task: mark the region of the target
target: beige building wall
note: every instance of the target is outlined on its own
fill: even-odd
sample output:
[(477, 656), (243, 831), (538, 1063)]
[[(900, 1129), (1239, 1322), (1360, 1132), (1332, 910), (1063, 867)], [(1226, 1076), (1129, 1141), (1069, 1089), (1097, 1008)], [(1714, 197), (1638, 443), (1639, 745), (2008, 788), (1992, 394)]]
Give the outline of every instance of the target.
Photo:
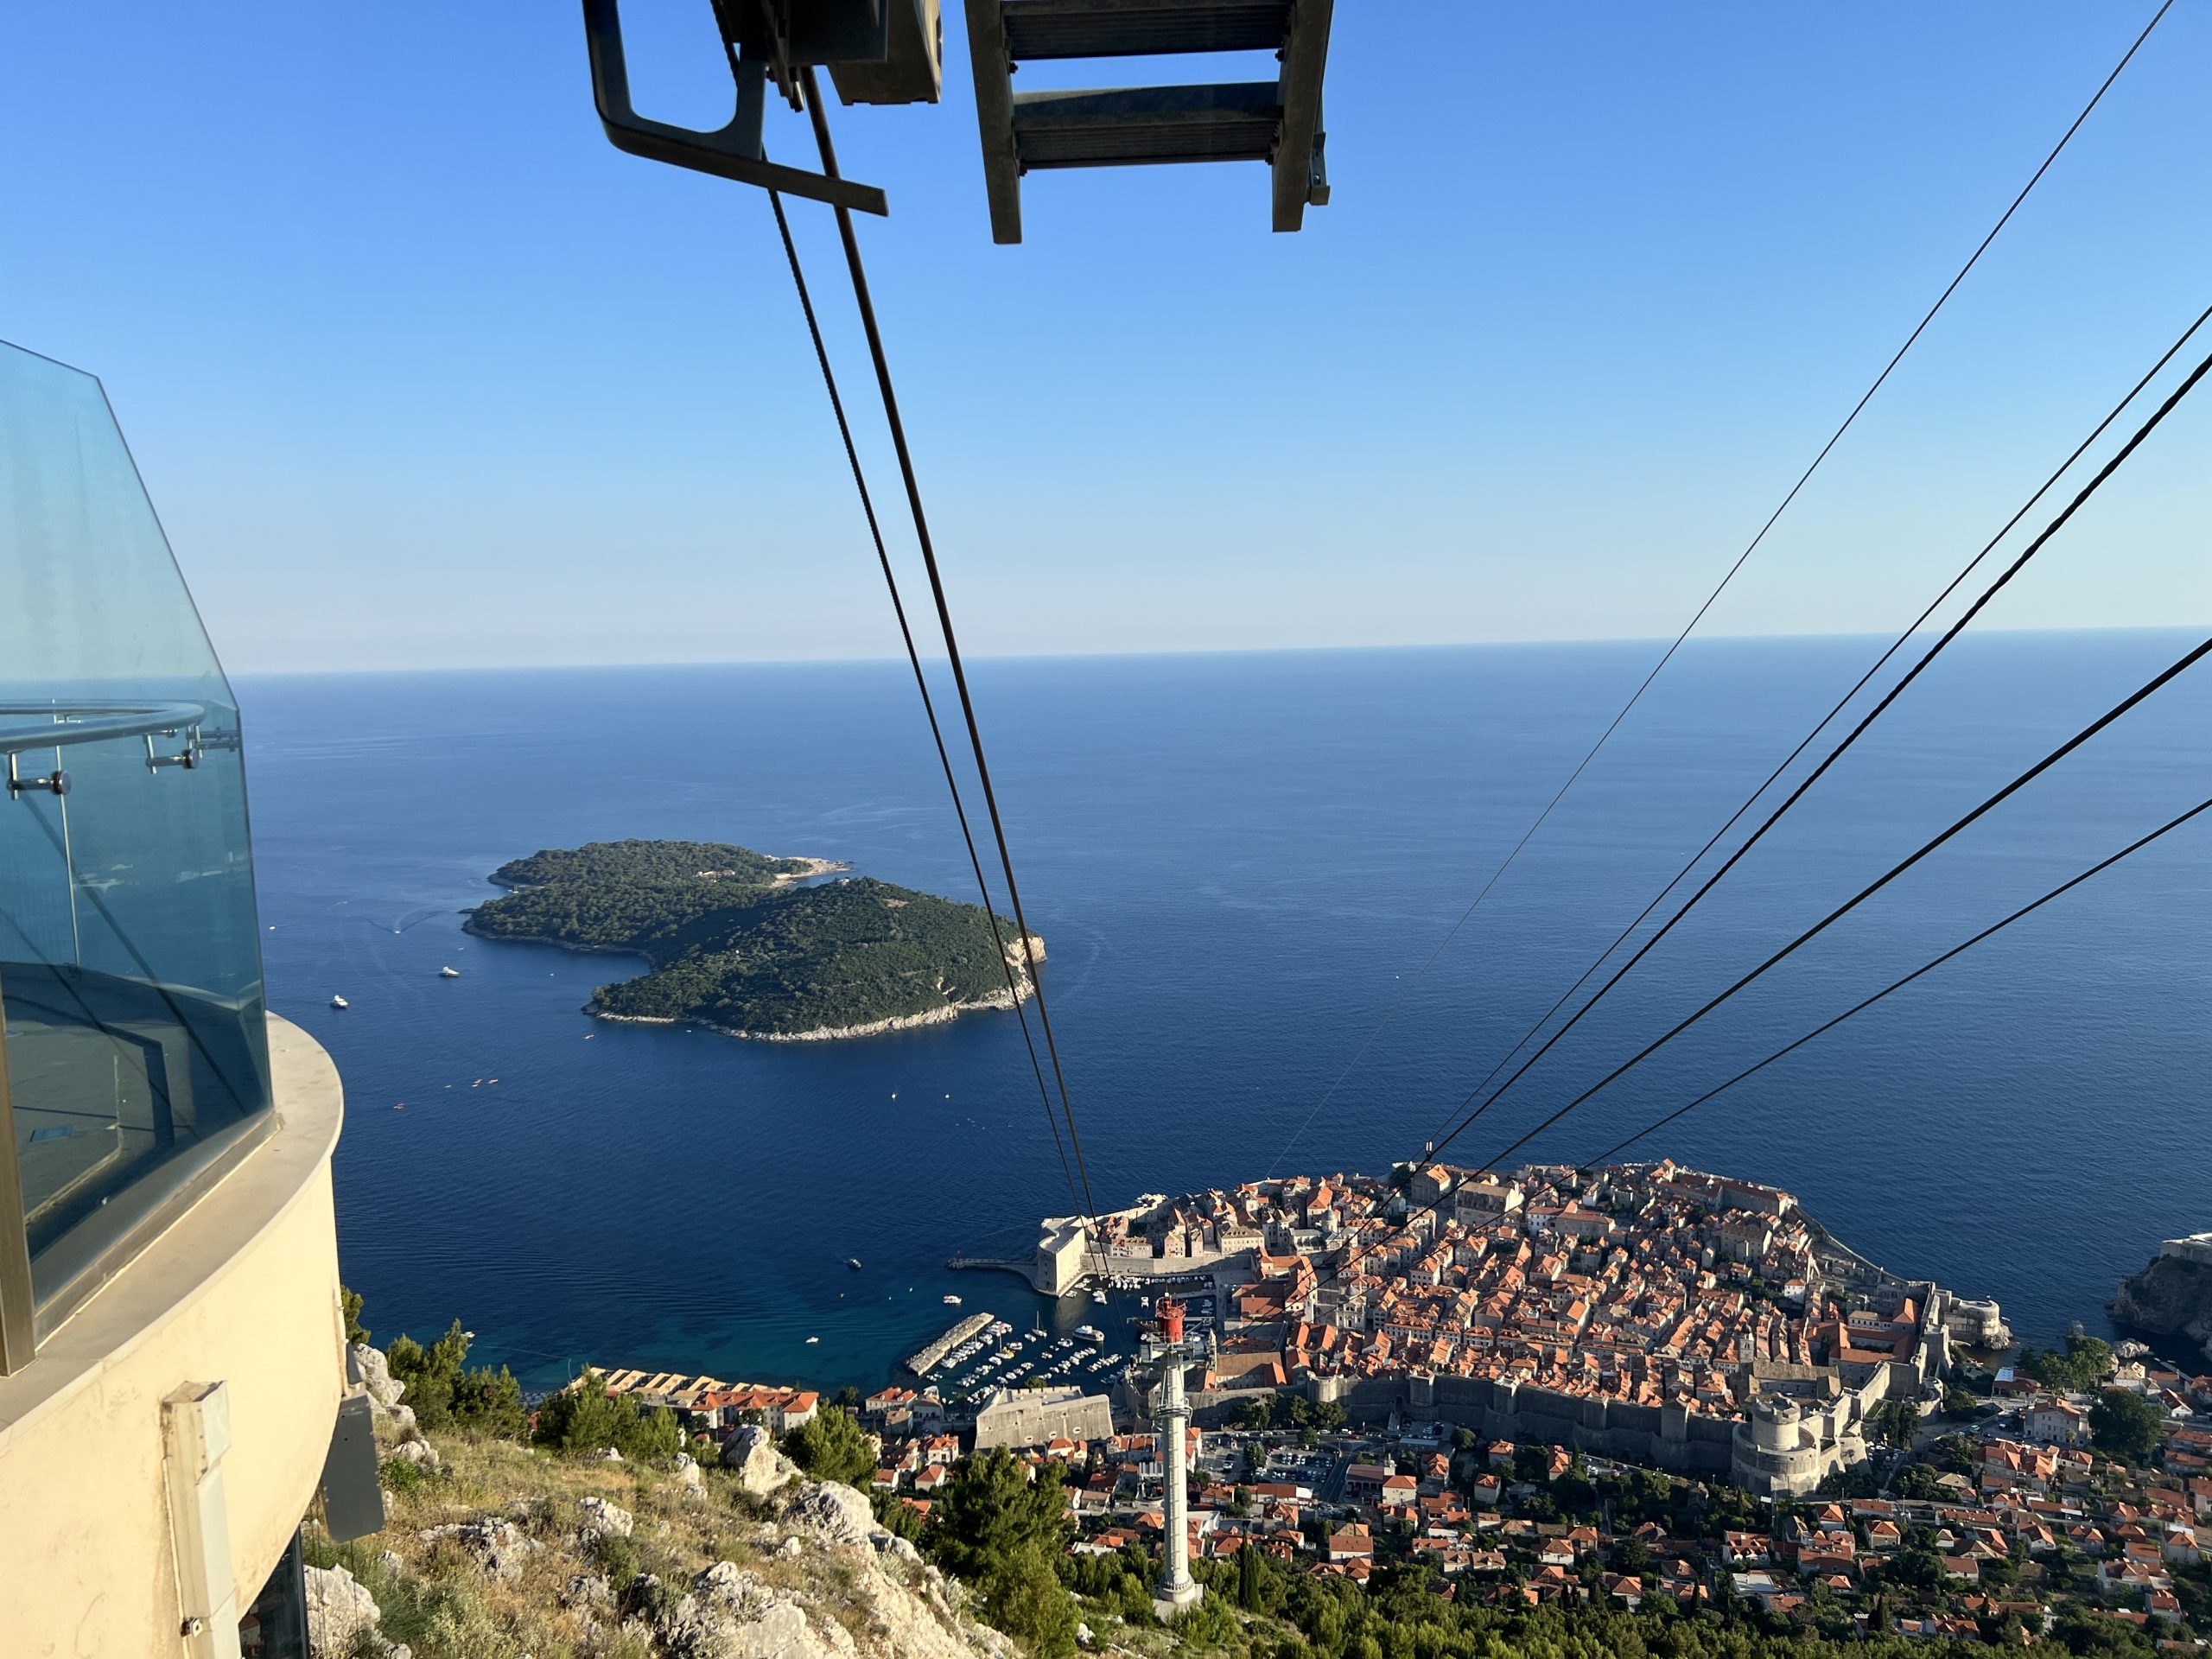
[(0, 1650), (10, 1659), (111, 1659), (179, 1653), (181, 1615), (163, 1470), (163, 1399), (184, 1383), (221, 1382), (228, 1388), (232, 1445), (223, 1462), (235, 1592), (240, 1611), (257, 1594), (315, 1494), (345, 1380), (330, 1163), (343, 1111), (339, 1077), (327, 1053), (296, 1026), (271, 1015), (269, 1035), (279, 1128), (42, 1344), (31, 1365), (0, 1382)]
[(1078, 1220), (1055, 1227), (1048, 1227), (1039, 1242), (1033, 1281), (1038, 1289), (1046, 1294), (1065, 1295), (1080, 1284), (1088, 1268), (1088, 1236), (1084, 1224)]
[(1037, 1389), (1007, 1389), (977, 1413), (974, 1443), (978, 1452), (995, 1447), (1018, 1448), (1043, 1446), (1058, 1437), (1082, 1443), (1109, 1437), (1115, 1432), (1110, 1402), (1106, 1396), (1084, 1394), (1078, 1387)]

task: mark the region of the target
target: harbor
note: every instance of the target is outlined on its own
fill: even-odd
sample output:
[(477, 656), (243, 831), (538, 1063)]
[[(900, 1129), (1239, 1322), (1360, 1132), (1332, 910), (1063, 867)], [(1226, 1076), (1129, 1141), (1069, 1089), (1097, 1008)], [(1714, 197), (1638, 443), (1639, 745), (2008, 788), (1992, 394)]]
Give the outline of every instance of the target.
[(983, 1315), (988, 1323), (947, 1349), (934, 1344), (914, 1359), (937, 1356), (927, 1369), (908, 1362), (918, 1376), (927, 1378), (948, 1410), (964, 1413), (1002, 1389), (1060, 1387), (1098, 1390), (1107, 1386), (1129, 1363), (1129, 1354), (1110, 1350), (1105, 1332), (1092, 1325), (1079, 1325), (1072, 1334), (1060, 1335), (1039, 1327), (1017, 1333), (1007, 1322)]

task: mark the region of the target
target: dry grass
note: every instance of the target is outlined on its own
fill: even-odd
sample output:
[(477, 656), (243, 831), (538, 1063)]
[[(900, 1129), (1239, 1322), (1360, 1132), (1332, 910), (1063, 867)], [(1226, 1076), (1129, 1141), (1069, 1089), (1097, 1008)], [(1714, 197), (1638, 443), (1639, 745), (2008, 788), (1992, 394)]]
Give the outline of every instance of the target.
[[(702, 1497), (690, 1497), (673, 1478), (632, 1465), (565, 1459), (503, 1441), (441, 1437), (442, 1471), (416, 1480), (394, 1476), (385, 1532), (344, 1546), (310, 1540), (309, 1559), (316, 1566), (343, 1564), (369, 1588), (383, 1612), (383, 1638), (410, 1645), (417, 1659), (645, 1659), (648, 1644), (564, 1604), (572, 1578), (604, 1574), (619, 1592), (642, 1573), (654, 1574), (674, 1592), (715, 1560), (733, 1560), (780, 1585), (796, 1587), (804, 1568), (761, 1554), (753, 1547), (765, 1511), (728, 1477), (709, 1470)], [(431, 1528), (489, 1518), (507, 1519), (537, 1544), (512, 1580), (492, 1579), (458, 1539), (422, 1537)], [(633, 1537), (582, 1545), (580, 1499), (596, 1496), (633, 1514)]]

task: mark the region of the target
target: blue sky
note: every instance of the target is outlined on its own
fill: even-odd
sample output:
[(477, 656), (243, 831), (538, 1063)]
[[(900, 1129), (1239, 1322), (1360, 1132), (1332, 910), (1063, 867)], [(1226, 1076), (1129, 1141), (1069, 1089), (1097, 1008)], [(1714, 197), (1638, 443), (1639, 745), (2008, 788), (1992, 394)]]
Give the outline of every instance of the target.
[[(1408, 0), (1339, 6), (1327, 96), (1332, 201), (1295, 238), (1271, 235), (1257, 167), (1037, 175), (1027, 182), (1025, 246), (989, 242), (957, 7), (950, 7), (944, 106), (834, 111), (847, 171), (889, 190), (893, 216), (861, 230), (966, 645), (978, 653), (1163, 650), (1661, 635), (1678, 627), (2149, 16), (2148, 3), (1483, 5)], [(873, 656), (897, 645), (762, 197), (614, 152), (594, 119), (574, 4), (172, 7), (84, 3), (12, 8), (0, 34), (0, 335), (102, 374), (226, 659), (244, 669)], [(2212, 4), (2183, 0), (1709, 622), (1732, 634), (1895, 627), (1915, 611), (2212, 296), (2212, 110), (2201, 93)], [(2187, 406), (1989, 620), (2002, 627), (2124, 625), (2212, 618), (2205, 484), (2212, 410)], [(667, 117), (711, 124), (728, 98), (700, 0), (632, 0), (639, 101)], [(868, 389), (826, 213), (794, 205), (853, 403)], [(896, 505), (887, 447), (869, 429), (880, 496)]]

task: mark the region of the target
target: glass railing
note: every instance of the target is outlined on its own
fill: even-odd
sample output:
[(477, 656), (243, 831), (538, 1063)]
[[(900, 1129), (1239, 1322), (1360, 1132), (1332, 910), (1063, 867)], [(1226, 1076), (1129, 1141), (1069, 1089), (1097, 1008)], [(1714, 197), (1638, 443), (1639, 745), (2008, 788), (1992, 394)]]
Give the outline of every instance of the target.
[(22, 1363), (25, 1319), (36, 1336), (53, 1327), (264, 1132), (270, 1121), (264, 1009), (238, 709), (98, 380), (80, 372), (0, 343), (0, 607), (9, 641), (0, 652), (0, 757), (7, 779), (0, 810), (0, 1010), (4, 1010), (5, 1170), (0, 1182), (0, 1365)]

